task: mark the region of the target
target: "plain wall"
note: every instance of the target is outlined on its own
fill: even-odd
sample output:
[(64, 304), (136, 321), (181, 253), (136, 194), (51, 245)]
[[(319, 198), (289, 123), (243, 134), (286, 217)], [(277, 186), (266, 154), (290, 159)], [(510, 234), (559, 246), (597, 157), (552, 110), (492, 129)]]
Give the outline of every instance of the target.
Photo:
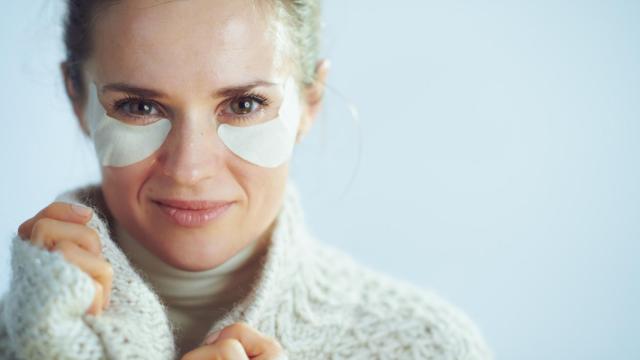
[[(292, 176), (301, 188), (308, 224), (319, 239), (336, 245), (368, 265), (436, 291), (468, 313), (480, 327), (494, 352), (501, 359), (640, 359), (640, 263), (640, 161), (640, 1), (414, 1), (326, 0), (324, 54), (333, 61), (325, 108), (312, 133), (296, 151), (292, 163)], [(7, 290), (9, 273), (9, 243), (19, 224), (50, 202), (61, 191), (99, 179), (97, 163), (89, 143), (81, 135), (63, 90), (58, 65), (63, 55), (61, 28), (62, 1), (4, 1), (0, 18), (0, 104), (2, 108), (0, 139), (1, 188), (0, 229), (0, 294)], [(358, 107), (359, 123), (352, 120), (348, 104)]]

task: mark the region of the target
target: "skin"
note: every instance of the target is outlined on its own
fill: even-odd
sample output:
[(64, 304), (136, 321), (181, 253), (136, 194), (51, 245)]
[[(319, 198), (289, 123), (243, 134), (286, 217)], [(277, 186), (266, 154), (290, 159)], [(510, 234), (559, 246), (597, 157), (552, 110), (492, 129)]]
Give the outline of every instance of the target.
[[(267, 10), (254, 6), (251, 1), (198, 0), (162, 2), (155, 0), (120, 1), (102, 10), (96, 20), (93, 36), (93, 52), (84, 65), (86, 83), (93, 82), (98, 86), (100, 100), (110, 116), (135, 125), (165, 117), (172, 121), (172, 129), (162, 147), (146, 159), (125, 167), (102, 167), (102, 188), (108, 208), (117, 221), (150, 251), (170, 265), (188, 271), (200, 271), (218, 266), (255, 240), (265, 247), (282, 203), (289, 168), (288, 162), (276, 168), (262, 168), (240, 158), (227, 149), (216, 134), (217, 123), (226, 122), (234, 124), (233, 98), (217, 94), (221, 89), (240, 86), (259, 80), (281, 84), (290, 76), (297, 76), (299, 70), (286, 45), (277, 41), (270, 25), (275, 21)], [(88, 312), (98, 315), (108, 303), (112, 271), (100, 252), (99, 239), (93, 230), (84, 225), (91, 215), (79, 215), (69, 204), (53, 203), (19, 226), (21, 236), (49, 249), (62, 251), (67, 259), (89, 273), (96, 282), (96, 296)], [(215, 342), (186, 355), (188, 359), (239, 358), (238, 344), (250, 358), (272, 358), (281, 351), (273, 339), (266, 338), (245, 324), (223, 333)], [(201, 227), (189, 228), (172, 223), (153, 200), (160, 198), (225, 201), (235, 202), (223, 216)], [(300, 88), (299, 99), (302, 110), (297, 142), (308, 132), (320, 109), (329, 62), (323, 60), (317, 63), (315, 83)], [(141, 103), (137, 101), (117, 111), (111, 104), (126, 97), (123, 91), (104, 90), (104, 85), (122, 83), (159, 92), (163, 96), (144, 96), (143, 104), (149, 105), (147, 113), (134, 112)], [(276, 85), (253, 88), (271, 103), (260, 110), (264, 120), (273, 119), (282, 100), (283, 87)], [(86, 100), (73, 86), (62, 63), (67, 93), (81, 127), (87, 133), (84, 105)]]

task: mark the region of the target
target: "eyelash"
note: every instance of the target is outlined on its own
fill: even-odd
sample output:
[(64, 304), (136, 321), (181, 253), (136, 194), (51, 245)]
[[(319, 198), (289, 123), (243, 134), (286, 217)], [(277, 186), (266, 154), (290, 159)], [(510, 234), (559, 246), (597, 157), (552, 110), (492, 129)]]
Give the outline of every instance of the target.
[(251, 120), (255, 116), (271, 104), (266, 97), (254, 92), (248, 92), (241, 95), (232, 98), (228, 100), (223, 103), (225, 108), (232, 102), (245, 98), (247, 98), (254, 101), (258, 104), (258, 108), (254, 111), (248, 114), (234, 114), (230, 116), (235, 118), (241, 122), (246, 122)]
[[(258, 108), (249, 114), (238, 114), (228, 115), (222, 114), (222, 116), (234, 118), (236, 119), (234, 121), (246, 122), (270, 105), (270, 101), (266, 97), (254, 92), (247, 92), (229, 99), (222, 103), (224, 108), (228, 107), (231, 102), (247, 98), (257, 103)], [(142, 102), (150, 104), (155, 107), (158, 112), (162, 114), (161, 110), (162, 106), (155, 102), (135, 95), (127, 95), (126, 97), (114, 101), (111, 106), (114, 111), (128, 118), (143, 119), (153, 117), (158, 115), (135, 115), (123, 110), (124, 106), (131, 103)], [(152, 121), (145, 121), (143, 125), (148, 123)]]
[[(122, 115), (127, 118), (140, 119), (146, 119), (151, 118), (158, 115), (136, 115), (126, 111), (123, 109), (125, 105), (138, 102), (142, 102), (150, 104), (158, 110), (159, 105), (151, 100), (146, 99), (142, 97), (132, 95), (128, 95), (123, 98), (116, 100), (112, 103), (111, 108), (116, 112)], [(150, 120), (145, 120), (142, 125), (144, 125), (150, 122)]]

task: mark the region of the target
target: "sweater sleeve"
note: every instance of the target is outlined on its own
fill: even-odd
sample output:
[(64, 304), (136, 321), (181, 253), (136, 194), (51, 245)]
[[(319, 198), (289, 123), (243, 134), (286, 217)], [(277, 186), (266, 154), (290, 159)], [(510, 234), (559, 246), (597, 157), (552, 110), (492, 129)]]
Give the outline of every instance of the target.
[(10, 340), (7, 331), (6, 325), (3, 318), (4, 296), (0, 301), (0, 359), (11, 360), (15, 359), (16, 357), (10, 345)]
[(16, 236), (12, 242), (11, 257), (12, 274), (9, 290), (5, 297), (0, 314), (0, 355), (5, 359), (3, 352), (11, 353), (18, 359), (120, 359), (139, 358), (172, 359), (174, 355), (173, 337), (164, 309), (159, 300), (130, 266), (124, 256), (110, 239), (103, 223), (94, 215), (88, 225), (99, 231), (104, 256), (112, 265), (114, 273), (110, 305), (101, 315), (96, 316), (85, 313), (92, 303), (95, 291), (92, 278), (75, 265), (66, 261), (62, 253), (48, 251)]
[(101, 359), (105, 358), (99, 336), (90, 329), (82, 319), (83, 313), (90, 307), (95, 291), (93, 283), (88, 275), (66, 261), (61, 253), (47, 251), (15, 236), (12, 242), (11, 256), (12, 275), (9, 291), (6, 296), (2, 314), (13, 352), (21, 359), (47, 359), (60, 358)]

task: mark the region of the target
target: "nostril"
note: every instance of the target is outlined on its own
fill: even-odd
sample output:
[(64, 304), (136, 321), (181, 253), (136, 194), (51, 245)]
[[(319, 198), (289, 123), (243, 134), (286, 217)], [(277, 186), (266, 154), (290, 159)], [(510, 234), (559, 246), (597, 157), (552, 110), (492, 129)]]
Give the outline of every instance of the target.
[(157, 157), (163, 174), (176, 182), (190, 184), (219, 173), (228, 156), (227, 148), (217, 134), (216, 122), (204, 117), (191, 117), (177, 123), (173, 128), (174, 132), (169, 136), (160, 153)]
[(191, 185), (195, 184), (200, 181), (204, 178), (202, 171), (196, 167), (188, 166), (181, 164), (176, 167), (164, 167), (164, 174), (172, 179), (176, 183), (182, 185)]
[(171, 150), (169, 149), (165, 155), (163, 161), (158, 165), (161, 167), (163, 175), (169, 177), (177, 184), (190, 185), (196, 184), (204, 179), (214, 176), (221, 171), (223, 164), (219, 151), (214, 150), (210, 147), (202, 147), (192, 143), (191, 146), (184, 146), (179, 149)]

